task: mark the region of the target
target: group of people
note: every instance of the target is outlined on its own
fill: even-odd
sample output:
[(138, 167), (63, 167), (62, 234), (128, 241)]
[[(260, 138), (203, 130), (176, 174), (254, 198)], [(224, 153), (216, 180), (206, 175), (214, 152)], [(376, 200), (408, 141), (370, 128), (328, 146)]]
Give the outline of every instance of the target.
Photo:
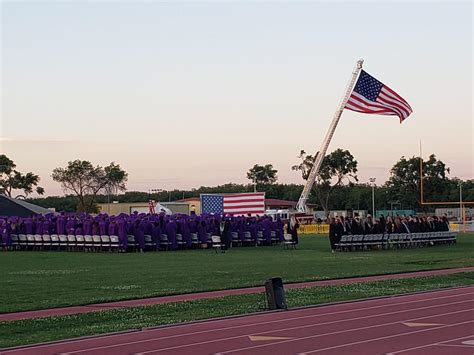
[(382, 214), (379, 218), (374, 218), (369, 215), (365, 218), (360, 218), (356, 213), (355, 216), (346, 218), (342, 216), (330, 219), (329, 230), (329, 237), (331, 249), (334, 251), (336, 248), (335, 246), (340, 240), (343, 235), (356, 235), (379, 234), (406, 233), (438, 232), (439, 231), (449, 231), (449, 222), (446, 216), (440, 217), (435, 216), (431, 217), (403, 216), (389, 217), (385, 218)]
[(179, 249), (177, 235), (181, 235), (181, 239), (186, 247), (192, 247), (192, 233), (196, 234), (200, 244), (208, 244), (208, 235), (220, 235), (225, 250), (232, 242), (232, 236), (237, 234), (238, 241), (244, 242), (245, 232), (249, 233), (256, 245), (259, 230), (265, 244), (272, 244), (272, 233), (278, 240), (283, 241), (284, 222), (280, 219), (274, 220), (266, 216), (244, 216), (192, 215), (176, 214), (172, 215), (136, 213), (130, 215), (122, 214), (113, 217), (103, 213), (95, 216), (83, 213), (79, 215), (63, 213), (59, 214), (39, 215), (28, 217), (0, 217), (0, 229), (3, 245), (7, 247), (11, 244), (11, 234), (70, 235), (116, 235), (119, 239), (120, 249), (123, 251), (127, 250), (129, 235), (133, 235), (140, 251), (145, 249), (145, 235), (150, 235), (155, 245), (159, 246), (162, 235), (166, 235), (170, 249)]

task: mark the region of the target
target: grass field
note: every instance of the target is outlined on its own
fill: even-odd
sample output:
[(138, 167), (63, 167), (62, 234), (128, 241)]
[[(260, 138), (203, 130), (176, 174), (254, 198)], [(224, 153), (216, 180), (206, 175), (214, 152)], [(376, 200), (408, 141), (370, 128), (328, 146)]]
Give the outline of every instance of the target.
[[(7, 322), (0, 322), (0, 348), (96, 334), (178, 323), (209, 318), (258, 312), (265, 308), (263, 293), (249, 295), (230, 296), (214, 299), (207, 299), (142, 307), (134, 307), (86, 314), (44, 318)], [(398, 294), (474, 284), (474, 273), (461, 273), (457, 274), (414, 278), (410, 279), (377, 281), (364, 283), (290, 290), (286, 291), (286, 297), (289, 307), (315, 305), (324, 303)]]
[(415, 249), (342, 253), (330, 253), (327, 238), (319, 236), (303, 236), (298, 250), (285, 250), (282, 246), (251, 248), (235, 248), (224, 254), (217, 254), (210, 250), (194, 250), (138, 254), (133, 252), (128, 254), (67, 252), (9, 252), (0, 254), (0, 268), (2, 275), (0, 279), (0, 313), (111, 301), (174, 294), (262, 285), (267, 278), (274, 276), (282, 276), (285, 283), (435, 269), (469, 266), (474, 266), (474, 235), (458, 235), (458, 245)]

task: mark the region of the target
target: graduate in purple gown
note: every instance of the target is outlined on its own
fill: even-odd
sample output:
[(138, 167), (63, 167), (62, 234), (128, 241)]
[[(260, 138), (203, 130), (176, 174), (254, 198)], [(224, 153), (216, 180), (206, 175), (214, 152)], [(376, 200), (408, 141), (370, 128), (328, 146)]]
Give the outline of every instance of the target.
[(151, 233), (152, 239), (154, 243), (156, 246), (156, 251), (159, 251), (159, 245), (161, 238), (161, 228), (159, 220), (155, 220), (152, 224), (152, 229)]
[(111, 220), (108, 226), (108, 235), (112, 236), (113, 235), (117, 235), (117, 224), (115, 220), (115, 218), (111, 218)]
[(0, 231), (2, 242), (4, 246), (4, 249), (9, 249), (11, 246), (11, 227), (9, 223), (8, 224), (6, 220), (1, 220), (0, 225)]
[(28, 217), (29, 218), (26, 218), (24, 223), (25, 227), (25, 233), (28, 234), (33, 234), (34, 232), (34, 226), (32, 218)]
[(249, 223), (248, 227), (248, 231), (250, 232), (252, 239), (256, 245), (258, 241), (257, 228), (257, 224), (255, 218), (252, 218)]
[(92, 234), (95, 235), (100, 235), (100, 230), (99, 221), (98, 223), (97, 219), (94, 219), (92, 223)]
[(204, 219), (202, 219), (199, 223), (198, 228), (198, 232), (197, 230), (198, 235), (198, 239), (201, 244), (207, 244), (207, 230), (206, 223)]
[(133, 235), (135, 236), (135, 240), (138, 245), (139, 250), (141, 253), (145, 249), (144, 230), (142, 222), (138, 219), (137, 218), (133, 224)]
[(51, 233), (51, 223), (49, 219), (47, 217), (43, 222), (42, 230), (42, 234), (50, 235)]
[(43, 221), (41, 217), (38, 217), (35, 222), (34, 224), (35, 234), (43, 234)]
[(92, 220), (89, 215), (84, 219), (83, 224), (83, 229), (84, 235), (91, 235), (92, 233)]
[(66, 221), (63, 213), (57, 218), (56, 223), (56, 231), (58, 235), (64, 235), (66, 231)]
[(176, 250), (178, 248), (177, 239), (176, 241), (177, 226), (176, 222), (172, 219), (170, 220), (169, 220), (166, 226), (166, 232), (168, 239), (168, 241), (172, 244), (170, 245), (172, 250)]
[(238, 233), (238, 237), (241, 243), (243, 243), (245, 239), (245, 234), (246, 230), (244, 222), (241, 217), (238, 222), (238, 227), (237, 225)]
[(76, 235), (83, 235), (83, 232), (82, 223), (78, 223), (76, 226), (74, 235), (75, 234)]
[(270, 227), (266, 218), (262, 218), (259, 223), (259, 230), (261, 230), (263, 235), (263, 239), (264, 239), (266, 245), (271, 245), (271, 232)]
[(74, 234), (75, 232), (75, 228), (76, 222), (74, 218), (70, 217), (69, 217), (66, 222), (66, 233), (69, 234)]
[(192, 246), (192, 242), (190, 229), (190, 225), (187, 219), (182, 219), (181, 222), (181, 231), (183, 239), (183, 240), (186, 244), (187, 248), (191, 248)]
[(121, 251), (125, 251), (127, 250), (128, 242), (126, 224), (125, 220), (122, 216), (117, 218), (116, 222), (117, 226), (117, 234), (119, 238), (120, 249)]
[(99, 226), (99, 233), (102, 237), (102, 235), (107, 235), (108, 232), (107, 227), (108, 227), (104, 216), (102, 214), (99, 218), (98, 224)]

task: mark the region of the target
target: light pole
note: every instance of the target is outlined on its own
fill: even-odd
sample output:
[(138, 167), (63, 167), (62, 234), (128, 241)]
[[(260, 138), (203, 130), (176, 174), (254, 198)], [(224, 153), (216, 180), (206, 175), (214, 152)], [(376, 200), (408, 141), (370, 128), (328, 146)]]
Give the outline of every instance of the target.
[(369, 180), (372, 185), (372, 210), (373, 218), (375, 218), (375, 184), (376, 178), (369, 178)]
[(164, 191), (161, 189), (149, 189), (149, 201), (153, 200), (151, 198), (151, 194), (154, 193), (158, 193)]

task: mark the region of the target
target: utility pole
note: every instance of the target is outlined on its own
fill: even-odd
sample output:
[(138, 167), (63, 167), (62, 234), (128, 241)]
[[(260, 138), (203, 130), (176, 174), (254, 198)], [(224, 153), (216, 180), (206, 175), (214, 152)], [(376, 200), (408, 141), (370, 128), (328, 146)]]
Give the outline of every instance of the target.
[(375, 217), (375, 184), (376, 178), (369, 178), (369, 180), (372, 185), (372, 213), (374, 219)]

